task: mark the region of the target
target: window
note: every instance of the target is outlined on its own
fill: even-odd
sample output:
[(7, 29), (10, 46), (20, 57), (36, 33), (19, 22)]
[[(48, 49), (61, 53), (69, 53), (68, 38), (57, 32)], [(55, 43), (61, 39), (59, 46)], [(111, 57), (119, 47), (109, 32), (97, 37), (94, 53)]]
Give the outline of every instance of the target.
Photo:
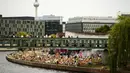
[(42, 32), (42, 29), (40, 29), (40, 32)]
[(23, 28), (23, 24), (21, 24), (21, 28)]
[(27, 21), (27, 23), (30, 23), (30, 21)]
[(3, 20), (1, 20), (1, 23), (3, 23)]
[(7, 23), (7, 20), (5, 20), (5, 23)]
[(21, 21), (19, 21), (19, 24), (21, 24)]
[(9, 24), (5, 24), (5, 27), (9, 27)]
[(34, 24), (34, 21), (31, 21), (31, 24)]
[(38, 35), (42, 35), (42, 33), (38, 33)]
[(39, 23), (42, 24), (42, 22)]
[(26, 25), (27, 28), (29, 28), (29, 25)]
[(12, 23), (12, 20), (9, 20), (9, 23)]
[(30, 27), (31, 28), (33, 28), (31, 24)]
[(7, 31), (5, 31), (5, 35), (7, 35)]
[(1, 28), (2, 31), (5, 31), (5, 28)]
[(16, 23), (18, 24), (19, 23), (18, 19)]
[(25, 21), (25, 25), (27, 22), (28, 21)]
[(44, 26), (41, 27), (44, 28)]
[(40, 28), (40, 25), (38, 25), (38, 28)]
[(36, 24), (38, 24), (38, 21), (36, 21)]
[(15, 20), (12, 20), (12, 23), (15, 24)]

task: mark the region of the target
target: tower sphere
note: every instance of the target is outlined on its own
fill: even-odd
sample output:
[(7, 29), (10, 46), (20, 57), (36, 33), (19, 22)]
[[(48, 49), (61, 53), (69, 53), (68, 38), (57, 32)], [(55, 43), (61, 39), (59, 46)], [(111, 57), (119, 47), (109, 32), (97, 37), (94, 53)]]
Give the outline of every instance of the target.
[(34, 7), (39, 7), (39, 3), (37, 2), (35, 2), (34, 5)]

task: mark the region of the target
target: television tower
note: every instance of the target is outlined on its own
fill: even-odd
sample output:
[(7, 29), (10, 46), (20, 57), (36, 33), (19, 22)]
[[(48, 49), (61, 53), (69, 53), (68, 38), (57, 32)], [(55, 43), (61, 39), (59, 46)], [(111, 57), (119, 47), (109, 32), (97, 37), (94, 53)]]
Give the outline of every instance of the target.
[(39, 5), (38, 0), (35, 0), (34, 6), (35, 8), (35, 19), (37, 16), (37, 12)]

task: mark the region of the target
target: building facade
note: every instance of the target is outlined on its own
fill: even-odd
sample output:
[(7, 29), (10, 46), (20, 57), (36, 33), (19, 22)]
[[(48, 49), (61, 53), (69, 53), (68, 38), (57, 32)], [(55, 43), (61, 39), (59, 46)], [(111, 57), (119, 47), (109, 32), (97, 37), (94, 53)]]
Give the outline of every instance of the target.
[(116, 23), (116, 18), (108, 17), (99, 17), (91, 16), (89, 17), (79, 17), (69, 18), (69, 19), (66, 25), (66, 31), (75, 32), (90, 32), (94, 33), (96, 29), (102, 26), (106, 25), (111, 26)]
[(62, 17), (60, 16), (48, 15), (44, 15), (46, 16), (38, 17), (35, 19), (38, 21), (44, 21), (45, 23), (45, 35), (49, 35), (63, 32), (63, 31), (62, 27), (63, 29), (62, 24)]
[(36, 21), (32, 19), (32, 20), (27, 19), (25, 20), (26, 19), (22, 20), (24, 18), (20, 19), (12, 18), (10, 17), (5, 19), (3, 16), (1, 19), (0, 17), (0, 37), (10, 37), (16, 34), (16, 33), (21, 31), (26, 32), (29, 34), (30, 34), (34, 37), (37, 37), (35, 36), (39, 37), (43, 37), (45, 34), (45, 23), (42, 21)]

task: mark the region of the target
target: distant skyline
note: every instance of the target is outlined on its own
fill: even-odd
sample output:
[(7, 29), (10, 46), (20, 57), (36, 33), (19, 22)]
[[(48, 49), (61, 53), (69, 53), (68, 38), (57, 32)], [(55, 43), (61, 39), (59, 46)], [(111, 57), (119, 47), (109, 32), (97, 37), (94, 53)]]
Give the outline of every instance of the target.
[[(51, 15), (62, 16), (64, 17), (63, 20), (68, 21), (66, 20), (70, 17), (81, 16), (111, 16), (115, 17), (117, 16), (117, 12), (119, 11), (124, 12), (130, 12), (130, 6), (129, 8), (130, 2), (130, 0), (38, 0), (38, 1), (40, 5), (38, 8), (38, 16), (48, 15), (53, 14)], [(35, 1), (36, 0), (0, 0), (0, 14), (2, 14), (2, 15), (7, 17), (8, 16), (35, 16), (35, 9), (33, 5)]]

